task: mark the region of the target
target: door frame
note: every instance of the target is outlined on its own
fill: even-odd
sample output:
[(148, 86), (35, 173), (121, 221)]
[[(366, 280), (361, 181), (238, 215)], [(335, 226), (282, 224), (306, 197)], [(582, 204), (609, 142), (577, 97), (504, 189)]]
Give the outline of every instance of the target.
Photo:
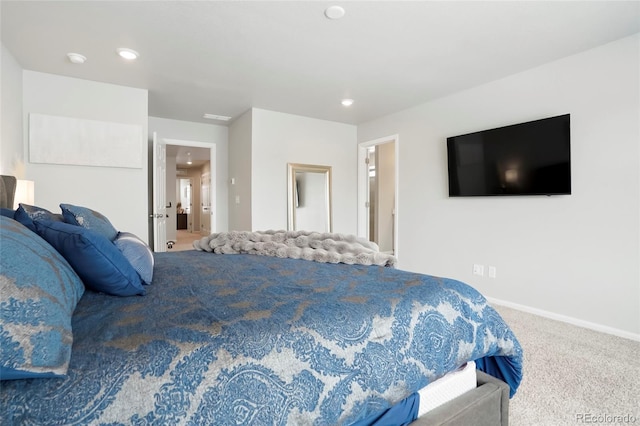
[[(216, 210), (212, 211), (211, 224), (210, 223), (212, 233), (216, 232), (217, 228), (217, 210), (218, 206), (217, 199), (217, 182), (216, 178), (217, 172), (217, 165), (216, 161), (217, 155), (217, 144), (214, 142), (205, 142), (168, 138), (158, 136), (158, 138), (164, 145), (173, 145), (191, 147), (208, 148), (210, 153), (209, 159), (211, 172), (210, 199), (212, 204)], [(156, 160), (155, 155), (153, 159), (152, 169), (155, 173), (156, 166), (155, 162)], [(155, 242), (154, 240), (154, 251), (156, 251)], [(152, 187), (151, 195), (155, 189)], [(153, 199), (151, 203), (153, 206)]]
[(366, 239), (368, 235), (369, 217), (369, 209), (366, 205), (368, 198), (369, 185), (368, 166), (366, 162), (368, 148), (377, 145), (394, 142), (395, 158), (394, 170), (395, 174), (395, 199), (394, 208), (395, 212), (394, 221), (394, 255), (398, 260), (399, 247), (398, 240), (399, 230), (398, 226), (399, 222), (399, 200), (400, 196), (399, 191), (399, 134), (391, 135), (359, 143), (358, 148), (357, 159), (358, 163), (357, 182), (358, 189), (357, 194), (358, 205), (357, 210), (357, 235)]

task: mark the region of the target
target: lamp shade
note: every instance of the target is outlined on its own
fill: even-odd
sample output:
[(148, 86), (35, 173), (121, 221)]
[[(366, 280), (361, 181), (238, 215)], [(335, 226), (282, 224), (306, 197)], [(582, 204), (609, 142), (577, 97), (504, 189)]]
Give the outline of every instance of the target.
[(20, 203), (31, 205), (35, 204), (34, 203), (34, 181), (26, 180), (22, 180), (18, 179), (17, 181), (15, 194), (14, 201), (14, 210), (18, 208)]

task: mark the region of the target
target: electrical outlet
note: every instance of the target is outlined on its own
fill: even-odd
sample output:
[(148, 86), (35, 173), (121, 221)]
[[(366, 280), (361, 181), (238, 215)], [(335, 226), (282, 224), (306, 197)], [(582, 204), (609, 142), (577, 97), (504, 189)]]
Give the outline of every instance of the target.
[(488, 269), (488, 276), (491, 278), (496, 278), (497, 270), (495, 266), (489, 266)]
[(474, 264), (473, 267), (473, 274), (476, 275), (480, 276), (484, 276), (484, 265), (476, 264)]

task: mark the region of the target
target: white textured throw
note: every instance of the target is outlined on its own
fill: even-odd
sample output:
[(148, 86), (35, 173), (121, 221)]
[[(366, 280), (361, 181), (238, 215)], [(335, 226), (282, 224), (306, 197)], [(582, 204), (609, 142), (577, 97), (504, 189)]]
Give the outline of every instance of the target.
[(304, 231), (279, 231), (270, 230), (253, 232), (245, 231), (235, 231), (215, 233), (194, 242), (193, 245), (196, 250), (211, 252), (218, 254), (253, 254), (287, 258), (302, 259), (325, 263), (338, 263), (387, 266), (392, 267), (396, 264), (396, 258), (392, 255), (380, 252), (377, 244), (355, 235), (332, 233), (324, 233)]

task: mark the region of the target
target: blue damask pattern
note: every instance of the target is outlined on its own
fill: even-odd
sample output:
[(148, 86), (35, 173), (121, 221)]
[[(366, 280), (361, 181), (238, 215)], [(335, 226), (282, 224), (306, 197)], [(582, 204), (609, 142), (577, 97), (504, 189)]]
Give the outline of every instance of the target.
[(513, 374), (511, 385), (514, 391), (520, 382), (522, 351), (511, 330), (478, 292), (460, 282), (381, 267), (333, 264), (250, 255), (215, 255), (195, 251), (157, 254), (154, 282), (144, 297), (122, 298), (87, 291), (73, 316), (74, 347), (67, 378), (51, 380), (16, 380), (0, 388), (0, 409), (6, 416), (5, 424), (196, 425), (332, 425), (349, 424), (388, 407), (465, 362), (474, 359), (490, 359)]
[(18, 222), (4, 216), (0, 217), (0, 379), (5, 380), (26, 378), (59, 376), (66, 374), (71, 355), (73, 339), (71, 325), (73, 312), (84, 291), (83, 283), (68, 263), (52, 247), (30, 230)]

